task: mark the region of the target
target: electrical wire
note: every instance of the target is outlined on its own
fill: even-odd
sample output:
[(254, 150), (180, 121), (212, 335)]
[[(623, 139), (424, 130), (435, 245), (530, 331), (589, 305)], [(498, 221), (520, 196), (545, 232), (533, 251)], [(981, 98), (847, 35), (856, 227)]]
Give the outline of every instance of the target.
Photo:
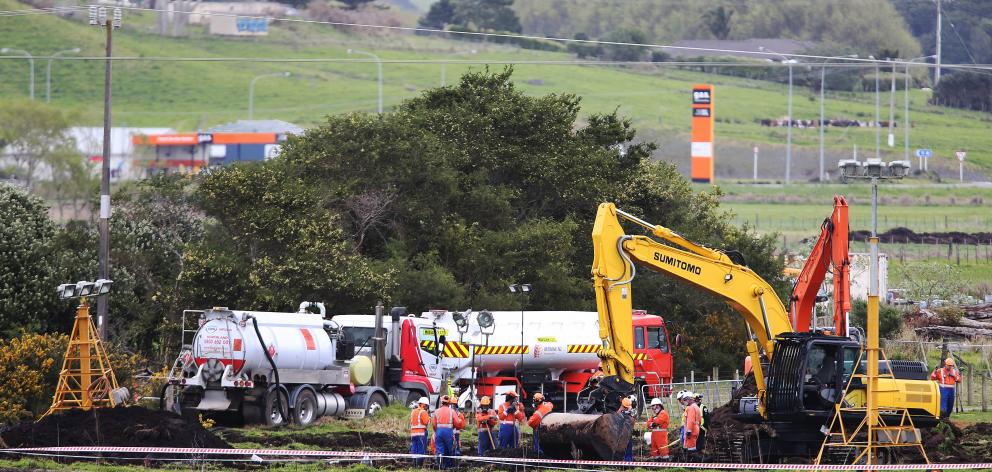
[[(711, 48), (645, 43), (552, 37), (522, 34), (451, 31), (433, 28), (380, 25), (362, 23), (315, 20), (296, 18), (241, 15), (231, 13), (211, 12), (196, 12), (200, 16), (232, 17), (252, 19), (263, 19), (267, 21), (358, 28), (363, 28), (421, 33), (429, 33), (487, 38), (524, 39), (568, 43), (638, 47), (652, 49), (667, 49), (699, 52), (724, 53), (729, 55), (742, 54), (772, 58), (785, 56), (790, 58), (823, 60), (834, 59), (853, 63), (874, 64), (881, 63), (930, 67), (935, 65), (913, 63), (903, 60), (884, 61), (880, 59), (858, 58), (796, 53), (783, 54), (763, 51), (751, 51), (722, 48)], [(50, 14), (57, 9), (47, 9), (0, 11), (0, 16), (18, 16), (30, 14)], [(164, 9), (123, 6), (118, 8), (132, 11), (162, 13), (174, 13)], [(964, 66), (975, 67), (963, 64), (944, 64), (941, 66), (951, 69)], [(90, 7), (88, 6), (58, 8), (58, 10), (77, 10)], [(654, 63), (641, 61), (632, 61), (626, 62), (616, 61), (623, 64)], [(368, 60), (354, 60), (351, 62), (375, 62)], [(523, 63), (518, 61), (508, 61), (514, 63)], [(447, 61), (453, 63), (464, 61)], [(484, 63), (500, 63), (488, 61)]]

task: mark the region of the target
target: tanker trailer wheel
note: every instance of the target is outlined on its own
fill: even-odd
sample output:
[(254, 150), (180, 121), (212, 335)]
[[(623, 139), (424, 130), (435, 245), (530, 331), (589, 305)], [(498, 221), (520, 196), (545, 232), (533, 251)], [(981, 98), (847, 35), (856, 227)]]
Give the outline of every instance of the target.
[(369, 400), (366, 407), (366, 416), (373, 416), (388, 406), (388, 402), (386, 398), (382, 394), (377, 392), (372, 395)]
[(289, 411), (288, 399), (285, 393), (280, 390), (272, 390), (266, 394), (263, 411), (262, 419), (267, 426), (279, 426), (283, 425), (289, 421)]
[(316, 413), (317, 404), (315, 394), (309, 390), (305, 389), (300, 391), (293, 406), (292, 417), (293, 422), (300, 426), (307, 426), (314, 422), (317, 416)]

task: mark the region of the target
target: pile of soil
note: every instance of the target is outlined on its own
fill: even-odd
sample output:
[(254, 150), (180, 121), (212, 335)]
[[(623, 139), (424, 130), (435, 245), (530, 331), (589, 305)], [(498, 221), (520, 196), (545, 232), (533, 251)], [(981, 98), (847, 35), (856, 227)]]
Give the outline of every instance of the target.
[(943, 422), (924, 433), (924, 446), (932, 462), (941, 463), (970, 463), (989, 462), (992, 458), (992, 423), (977, 423), (960, 428), (949, 422)]
[[(878, 235), (881, 242), (891, 243), (944, 244), (952, 243), (957, 244), (985, 244), (992, 240), (992, 233), (988, 232), (965, 233), (961, 232), (929, 232), (917, 233), (907, 228), (897, 227), (888, 230)], [(870, 236), (870, 231), (863, 230), (849, 232), (849, 239), (853, 241), (866, 241)]]
[(227, 448), (232, 448), (229, 444), (206, 429), (197, 421), (188, 421), (174, 413), (151, 410), (141, 407), (121, 407), (117, 408), (101, 408), (90, 410), (72, 410), (47, 416), (37, 423), (26, 422), (0, 427), (0, 439), (10, 447), (98, 446)]
[(235, 430), (229, 430), (222, 433), (226, 440), (234, 443), (243, 442), (256, 442), (265, 447), (279, 448), (294, 443), (309, 445), (320, 449), (344, 451), (381, 452), (406, 452), (410, 446), (408, 437), (395, 434), (372, 432), (346, 431), (327, 433), (312, 433), (303, 428), (302, 430), (276, 435), (266, 435), (262, 438), (252, 435), (246, 435), (243, 431)]

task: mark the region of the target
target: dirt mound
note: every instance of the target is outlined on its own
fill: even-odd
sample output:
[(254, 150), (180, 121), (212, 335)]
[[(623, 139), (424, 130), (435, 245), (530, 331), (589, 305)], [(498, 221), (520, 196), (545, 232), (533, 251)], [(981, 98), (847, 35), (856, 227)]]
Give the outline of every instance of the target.
[(256, 442), (265, 447), (281, 447), (295, 443), (308, 445), (316, 448), (343, 451), (388, 452), (406, 451), (409, 447), (409, 438), (396, 434), (372, 432), (347, 431), (327, 433), (312, 433), (305, 430), (287, 432), (277, 435), (266, 435), (261, 437), (238, 430), (229, 430), (222, 433), (225, 440), (236, 443), (241, 442)]
[(3, 427), (0, 431), (0, 438), (10, 447), (89, 446), (173, 447), (232, 448), (229, 444), (204, 428), (196, 421), (189, 422), (174, 413), (150, 410), (142, 407), (104, 408), (87, 411), (73, 410), (47, 416), (37, 423), (25, 422)]
[(978, 423), (960, 428), (949, 422), (942, 422), (924, 433), (924, 445), (932, 462), (955, 462), (968, 463), (989, 462), (992, 458), (992, 443), (989, 439), (992, 435), (992, 423)]
[[(905, 227), (897, 227), (878, 234), (880, 242), (889, 243), (946, 244), (950, 243), (959, 244), (984, 244), (992, 239), (992, 233), (986, 232), (967, 233), (954, 231), (950, 232), (929, 232), (917, 233)], [(849, 239), (853, 241), (867, 241), (871, 231), (863, 230), (849, 232)]]

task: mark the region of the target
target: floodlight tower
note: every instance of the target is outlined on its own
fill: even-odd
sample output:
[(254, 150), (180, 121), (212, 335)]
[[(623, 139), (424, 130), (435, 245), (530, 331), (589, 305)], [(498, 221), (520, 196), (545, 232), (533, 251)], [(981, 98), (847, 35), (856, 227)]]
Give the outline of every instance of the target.
[(88, 409), (96, 407), (113, 407), (127, 401), (129, 394), (126, 388), (120, 388), (107, 355), (89, 312), (88, 297), (105, 297), (110, 291), (113, 281), (105, 279), (99, 279), (94, 282), (81, 281), (74, 284), (70, 283), (60, 285), (56, 291), (61, 299), (79, 299), (75, 320), (69, 340), (52, 403), (45, 416), (60, 411), (71, 409)]
[[(844, 179), (870, 180), (872, 187), (872, 226), (870, 240), (870, 263), (866, 329), (866, 345), (863, 350), (867, 355), (867, 380), (866, 403), (864, 408), (847, 408), (839, 404), (835, 407), (835, 414), (817, 459), (818, 465), (824, 457), (824, 451), (827, 447), (836, 446), (863, 448), (853, 460), (852, 464), (877, 464), (877, 448), (914, 446), (918, 448), (926, 461), (930, 462), (919, 438), (913, 439), (915, 428), (907, 410), (885, 406), (885, 410), (898, 411), (901, 418), (899, 425), (887, 425), (881, 420), (879, 402), (879, 362), (884, 356), (879, 346), (879, 272), (877, 222), (878, 180), (897, 180), (905, 178), (912, 164), (905, 160), (886, 162), (876, 158), (871, 158), (863, 162), (855, 160), (843, 160), (838, 163)], [(863, 412), (864, 418), (859, 426), (853, 429), (843, 427), (842, 412)], [(857, 439), (858, 434), (866, 433), (867, 440)], [(841, 442), (829, 442), (835, 436), (840, 436)], [(889, 434), (883, 439), (882, 434)]]

